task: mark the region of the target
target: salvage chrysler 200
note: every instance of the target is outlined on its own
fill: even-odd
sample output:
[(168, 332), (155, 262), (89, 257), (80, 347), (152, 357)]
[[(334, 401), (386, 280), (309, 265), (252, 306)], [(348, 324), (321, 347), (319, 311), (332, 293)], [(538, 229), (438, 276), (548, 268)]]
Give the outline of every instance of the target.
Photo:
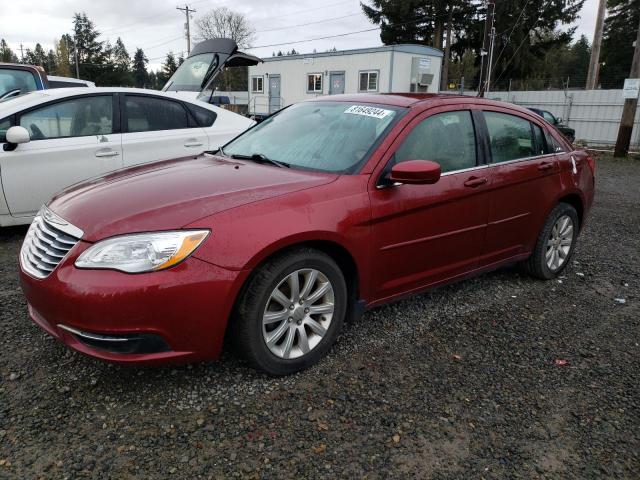
[(327, 354), (346, 320), (373, 306), (510, 263), (521, 262), (534, 277), (551, 280), (567, 266), (593, 199), (595, 164), (586, 152), (574, 150), (557, 130), (532, 112), (512, 105), (470, 97), (408, 95), (335, 96), (290, 106), (211, 154), (127, 169), (66, 189), (41, 210), (28, 231), (21, 253), (21, 280), (33, 321), (75, 350), (107, 360), (125, 363), (157, 363), (218, 358), (225, 334), (252, 365), (274, 375), (289, 374), (311, 365)]

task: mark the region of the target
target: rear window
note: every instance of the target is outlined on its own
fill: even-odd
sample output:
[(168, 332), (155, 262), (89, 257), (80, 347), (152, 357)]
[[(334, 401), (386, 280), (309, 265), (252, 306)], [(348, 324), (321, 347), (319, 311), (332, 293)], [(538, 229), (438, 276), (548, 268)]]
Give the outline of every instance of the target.
[(7, 94), (14, 91), (19, 91), (21, 94), (36, 90), (38, 89), (34, 75), (30, 71), (1, 68), (0, 71), (0, 98)]
[(196, 120), (198, 127), (209, 127), (213, 125), (217, 117), (216, 113), (210, 110), (190, 104), (186, 104), (189, 110)]
[(72, 82), (53, 80), (49, 80), (49, 88), (65, 88), (86, 87), (88, 88), (88, 84), (80, 82)]

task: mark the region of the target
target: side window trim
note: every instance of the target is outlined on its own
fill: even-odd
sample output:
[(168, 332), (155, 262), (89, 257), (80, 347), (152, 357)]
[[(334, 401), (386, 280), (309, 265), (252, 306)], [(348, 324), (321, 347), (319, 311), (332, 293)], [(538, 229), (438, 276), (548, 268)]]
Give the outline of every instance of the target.
[[(53, 100), (51, 101), (33, 106), (14, 114), (14, 125), (19, 125), (22, 116), (37, 110), (50, 107), (60, 103), (75, 100), (112, 96), (112, 102), (115, 102), (114, 97), (114, 93), (107, 93), (94, 93), (87, 95), (75, 95)], [(118, 127), (116, 123), (116, 118), (119, 113), (115, 107), (115, 103), (111, 103), (114, 107), (112, 111), (112, 132), (108, 134), (115, 134)], [(92, 136), (96, 136), (93, 134), (88, 135), (74, 136), (62, 137), (58, 137), (43, 139), (42, 140), (52, 140), (70, 138), (80, 138)], [(36, 141), (41, 141), (39, 140), (33, 140)]]
[[(520, 115), (516, 112), (511, 112), (500, 109), (485, 108), (479, 109), (482, 113), (482, 121), (485, 127), (488, 150), (487, 164), (490, 166), (496, 166), (525, 161), (527, 161), (544, 156), (549, 156), (557, 154), (559, 152), (548, 152), (541, 155), (533, 155), (514, 159), (502, 162), (493, 162), (492, 152), (490, 144), (490, 137), (484, 114), (488, 112), (514, 116), (529, 122), (531, 125), (535, 125), (542, 129), (545, 142), (548, 142), (548, 136), (552, 135), (548, 131), (548, 130), (530, 119)], [(533, 131), (533, 127), (531, 127), (532, 145), (535, 145), (535, 136)]]

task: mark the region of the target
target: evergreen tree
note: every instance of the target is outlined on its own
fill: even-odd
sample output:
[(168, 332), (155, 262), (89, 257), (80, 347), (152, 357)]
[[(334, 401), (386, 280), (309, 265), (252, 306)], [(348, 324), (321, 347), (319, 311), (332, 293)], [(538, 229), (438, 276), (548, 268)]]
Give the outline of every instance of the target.
[(0, 62), (11, 63), (18, 63), (18, 58), (11, 49), (8, 45), (5, 39), (0, 39)]
[[(476, 67), (480, 62), (480, 47), (483, 38), (486, 13), (486, 5), (478, 0), (456, 0), (452, 1), (436, 0), (372, 0), (361, 4), (364, 12), (372, 22), (381, 26), (381, 39), (384, 44), (411, 43), (420, 43), (440, 48), (444, 45), (445, 32), (450, 28), (452, 37), (451, 56), (457, 62), (467, 50), (474, 50)], [(496, 32), (493, 74), (494, 79), (526, 78), (535, 73), (537, 61), (545, 56), (547, 52), (560, 45), (569, 45), (574, 30), (556, 32), (557, 26), (569, 24), (576, 20), (585, 0), (530, 0), (526, 2), (496, 2), (495, 19)], [(479, 82), (465, 78), (469, 87), (476, 87)]]
[(77, 48), (77, 55), (79, 66), (80, 77), (86, 80), (95, 81), (99, 84), (99, 78), (103, 73), (105, 58), (105, 54), (102, 42), (97, 40), (100, 34), (91, 20), (87, 17), (86, 13), (76, 13), (73, 18), (74, 30), (74, 36)]
[(159, 73), (158, 76), (161, 77), (162, 83), (164, 83), (169, 80), (178, 67), (175, 56), (172, 52), (168, 52), (166, 56), (165, 60)]
[(622, 88), (625, 78), (629, 77), (634, 48), (633, 44), (636, 39), (640, 13), (640, 0), (608, 0), (607, 4), (608, 14), (605, 23), (600, 62), (602, 66), (600, 76), (600, 85), (604, 88)]
[(147, 72), (148, 59), (141, 48), (137, 48), (134, 55), (132, 68), (133, 72), (134, 85), (139, 88), (144, 88), (147, 84), (149, 78), (149, 74)]
[(36, 43), (35, 50), (27, 49), (25, 55), (25, 63), (32, 65), (40, 66), (44, 68), (46, 66), (47, 56), (43, 48), (40, 43)]

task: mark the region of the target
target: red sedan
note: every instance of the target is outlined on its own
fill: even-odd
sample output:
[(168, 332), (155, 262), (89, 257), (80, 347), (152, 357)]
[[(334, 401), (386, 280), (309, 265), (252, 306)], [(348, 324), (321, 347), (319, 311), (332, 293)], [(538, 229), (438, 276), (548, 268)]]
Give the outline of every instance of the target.
[(77, 351), (106, 360), (125, 363), (155, 363), (217, 359), (226, 334), (251, 364), (273, 375), (289, 374), (314, 364), (329, 351), (345, 321), (368, 308), (518, 261), (535, 277), (550, 280), (566, 268), (594, 197), (594, 161), (586, 152), (574, 150), (559, 132), (534, 113), (510, 104), (459, 96), (409, 95), (331, 96), (291, 106), (243, 134), (215, 153), (129, 169), (66, 189), (41, 210), (28, 231), (20, 256), (22, 285), (33, 321)]

